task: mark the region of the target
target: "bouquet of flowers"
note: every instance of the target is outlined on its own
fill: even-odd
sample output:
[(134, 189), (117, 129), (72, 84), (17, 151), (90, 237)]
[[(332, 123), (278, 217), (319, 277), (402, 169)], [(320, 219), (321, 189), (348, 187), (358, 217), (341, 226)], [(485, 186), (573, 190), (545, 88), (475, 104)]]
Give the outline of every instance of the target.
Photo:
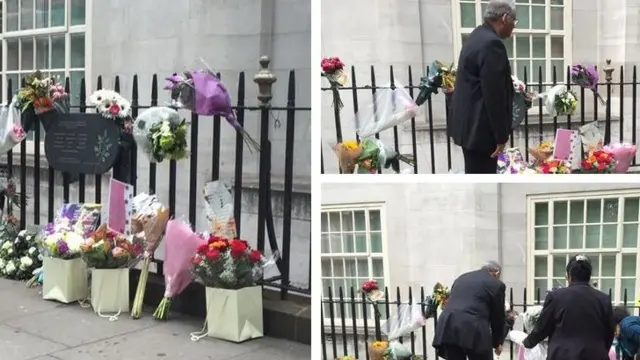
[(435, 303), (442, 308), (444, 308), (445, 307), (450, 294), (450, 289), (439, 282), (437, 282), (434, 286), (433, 290), (433, 294), (432, 297)]
[(537, 323), (543, 308), (543, 306), (539, 305), (531, 306), (522, 314), (523, 320), (523, 325), (526, 331), (532, 331)]
[(453, 64), (453, 63), (448, 67), (439, 61), (434, 61), (430, 67), (429, 67), (427, 76), (421, 78), (419, 87), (420, 91), (415, 101), (415, 103), (419, 106), (425, 103), (432, 94), (437, 94), (439, 88), (443, 89), (443, 92), (448, 93), (452, 93), (454, 89), (457, 72)]
[(56, 109), (60, 112), (64, 113), (68, 113), (69, 109), (68, 100), (68, 95), (65, 90), (63, 85), (56, 83), (55, 79), (51, 77), (45, 77), (39, 70), (26, 77), (26, 86), (20, 89), (17, 94), (15, 104), (22, 112), (26, 111), (29, 106), (32, 106), (36, 114), (41, 114)]
[(148, 278), (150, 261), (161, 242), (169, 217), (169, 209), (163, 206), (157, 199), (155, 195), (152, 196), (142, 193), (133, 198), (133, 206), (136, 212), (132, 220), (132, 232), (138, 237), (142, 239), (144, 251), (143, 256), (143, 263), (131, 313), (131, 317), (136, 319), (141, 316), (144, 300), (146, 285)]
[(374, 302), (382, 300), (385, 296), (383, 292), (379, 289), (377, 281), (373, 280), (368, 280), (370, 281), (365, 281), (362, 285), (361, 289), (363, 293), (369, 301), (373, 301)]
[(5, 217), (2, 221), (2, 226), (5, 230), (2, 235), (0, 245), (0, 275), (8, 279), (24, 281), (30, 279), (35, 269), (42, 265), (42, 257), (37, 249), (36, 238), (37, 234), (23, 230), (16, 234), (17, 224), (16, 219), (12, 217)]
[(385, 354), (389, 347), (389, 341), (377, 340), (371, 343), (368, 347), (369, 358), (372, 360), (385, 360)]
[(400, 161), (412, 166), (416, 163), (411, 155), (398, 154), (393, 150), (385, 146), (380, 140), (367, 138), (362, 140), (360, 144), (354, 141), (348, 141), (335, 145), (334, 150), (338, 157), (341, 168), (344, 173), (354, 173), (357, 164), (357, 172), (361, 174), (373, 174), (383, 169), (392, 168), (396, 173), (400, 173)]
[(362, 107), (355, 116), (355, 122), (357, 126), (357, 133), (362, 138), (372, 137), (376, 134), (401, 124), (417, 116), (419, 112), (418, 105), (414, 102), (409, 93), (403, 86), (396, 81), (393, 87), (389, 83), (380, 90), (376, 92), (372, 103), (365, 107)]
[(591, 151), (599, 150), (603, 148), (604, 139), (603, 135), (598, 126), (597, 120), (593, 122), (589, 123), (582, 126), (578, 129), (581, 139), (581, 144), (582, 142), (584, 152), (587, 153)]
[(535, 168), (537, 174), (570, 174), (571, 172), (570, 168), (565, 161), (553, 159), (548, 159), (538, 163)]
[(571, 81), (576, 84), (585, 89), (591, 90), (598, 99), (602, 105), (605, 105), (606, 103), (602, 96), (596, 91), (599, 80), (599, 76), (595, 66), (584, 66), (580, 64), (576, 64), (571, 67)]
[(529, 167), (529, 166), (525, 161), (522, 154), (518, 148), (511, 148), (507, 149), (498, 155), (498, 165), (497, 174), (528, 174), (535, 173), (535, 171)]
[(581, 162), (582, 171), (586, 173), (593, 173), (608, 174), (613, 172), (616, 166), (616, 162), (613, 156), (613, 154), (605, 150), (597, 150), (588, 153), (585, 158)]
[(540, 163), (550, 159), (553, 153), (553, 143), (549, 141), (542, 141), (537, 147), (529, 149), (529, 153), (533, 156), (536, 161)]
[(615, 160), (616, 165), (612, 172), (617, 173), (626, 173), (630, 166), (636, 154), (637, 149), (636, 145), (631, 144), (627, 143), (617, 143), (613, 144), (609, 144), (603, 148), (604, 151), (610, 153)]
[(134, 238), (132, 242), (122, 235), (108, 229), (106, 224), (102, 224), (80, 247), (82, 252), (82, 257), (89, 268), (104, 269), (115, 269), (131, 267), (135, 265), (144, 251), (139, 239)]
[(541, 95), (544, 99), (546, 109), (551, 116), (556, 116), (571, 115), (576, 111), (578, 102), (575, 94), (563, 85), (556, 85), (547, 92)]
[(6, 153), (26, 138), (26, 133), (20, 122), (20, 112), (17, 103), (17, 97), (15, 97), (10, 105), (0, 105), (0, 153)]
[(187, 127), (186, 120), (182, 119), (176, 110), (168, 107), (152, 107), (142, 112), (136, 119), (134, 124), (133, 135), (137, 144), (141, 147), (148, 157), (151, 162), (161, 162), (166, 158), (173, 160), (179, 160), (188, 157), (187, 142)]
[(512, 75), (512, 82), (514, 89), (515, 93), (524, 99), (524, 102), (527, 108), (530, 109), (534, 100), (538, 98), (538, 96), (536, 93), (527, 91), (525, 84), (515, 76)]
[(194, 258), (193, 254), (197, 251), (200, 246), (208, 244), (200, 234), (194, 233), (188, 224), (179, 220), (170, 220), (167, 224), (166, 229), (165, 250), (164, 263), (165, 291), (164, 296), (153, 315), (154, 319), (159, 320), (167, 320), (171, 309), (172, 299), (183, 291), (192, 281), (194, 277), (191, 269)]
[(197, 249), (192, 261), (195, 275), (206, 287), (210, 287), (226, 289), (239, 289), (247, 287), (255, 286), (257, 281), (262, 277), (263, 269), (269, 261), (257, 250), (251, 248), (245, 240), (237, 239), (228, 239), (210, 234), (206, 244), (201, 244)]
[(344, 70), (345, 64), (337, 57), (323, 57), (321, 61), (322, 75), (328, 79), (331, 86), (333, 97), (333, 106), (341, 110), (344, 106), (339, 93), (339, 88), (345, 86), (348, 79)]
[(260, 146), (246, 131), (238, 121), (231, 104), (231, 97), (221, 80), (210, 70), (198, 70), (196, 71), (188, 71), (181, 73), (175, 73), (166, 79), (167, 83), (164, 89), (171, 91), (172, 107), (183, 107), (199, 115), (208, 116), (218, 115), (224, 117), (227, 121), (242, 137), (250, 150), (260, 151)]
[(4, 211), (6, 204), (6, 208), (12, 208), (14, 205), (19, 208), (21, 205), (20, 199), (22, 195), (21, 193), (16, 191), (16, 186), (14, 180), (11, 178), (0, 178), (0, 210)]
[(80, 246), (84, 243), (84, 239), (83, 235), (75, 231), (69, 220), (64, 219), (56, 223), (50, 223), (45, 229), (44, 239), (42, 241), (42, 251), (43, 255), (55, 258), (66, 259), (72, 259), (80, 257), (82, 255)]

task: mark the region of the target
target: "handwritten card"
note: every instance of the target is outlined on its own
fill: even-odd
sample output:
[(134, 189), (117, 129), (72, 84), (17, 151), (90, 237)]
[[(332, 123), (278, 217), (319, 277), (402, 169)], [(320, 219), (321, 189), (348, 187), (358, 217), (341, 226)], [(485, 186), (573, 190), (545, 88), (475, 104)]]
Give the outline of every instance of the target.
[(554, 159), (567, 161), (572, 170), (579, 169), (581, 160), (581, 142), (578, 131), (576, 131), (565, 129), (558, 129), (555, 136), (553, 157)]

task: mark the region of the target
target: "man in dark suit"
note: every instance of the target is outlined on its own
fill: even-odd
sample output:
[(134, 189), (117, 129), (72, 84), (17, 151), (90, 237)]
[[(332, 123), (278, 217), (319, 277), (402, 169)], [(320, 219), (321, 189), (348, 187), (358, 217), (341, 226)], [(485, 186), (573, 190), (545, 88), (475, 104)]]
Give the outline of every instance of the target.
[(452, 286), (450, 295), (444, 308), (437, 322), (433, 344), (437, 351), (438, 356), (450, 360), (493, 360), (492, 347), (499, 356), (502, 350), (502, 344), (504, 340), (505, 314), (505, 286), (500, 280), (501, 266), (496, 262), (491, 261), (478, 270), (463, 274), (456, 279)]
[(503, 39), (509, 38), (517, 22), (514, 5), (508, 0), (492, 0), (487, 6), (484, 15), (484, 24), (473, 30), (461, 50), (458, 64), (456, 81), (452, 100), (448, 135), (453, 139), (454, 143), (462, 148), (465, 162), (465, 173), (470, 174), (495, 174), (497, 170), (497, 157), (504, 149), (511, 131), (512, 115), (513, 87), (511, 77), (511, 69)]
[(545, 339), (549, 338), (547, 360), (607, 360), (614, 337), (615, 327), (612, 304), (608, 295), (593, 288), (590, 283), (592, 268), (589, 259), (584, 255), (578, 255), (571, 258), (566, 268), (568, 287), (558, 289), (548, 293), (540, 316), (534, 328), (522, 344), (527, 348), (532, 348)]

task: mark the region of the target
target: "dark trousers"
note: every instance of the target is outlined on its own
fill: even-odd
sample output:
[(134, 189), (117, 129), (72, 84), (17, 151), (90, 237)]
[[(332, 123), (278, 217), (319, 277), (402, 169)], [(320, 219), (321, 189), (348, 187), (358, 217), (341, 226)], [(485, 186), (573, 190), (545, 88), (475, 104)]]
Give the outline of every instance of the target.
[(443, 345), (445, 354), (447, 360), (493, 360), (493, 354), (491, 350), (487, 352), (483, 353), (474, 353), (462, 348), (458, 346), (448, 345)]
[(492, 158), (490, 153), (483, 153), (477, 152), (472, 150), (462, 149), (464, 158), (465, 166), (465, 174), (497, 174), (497, 157)]

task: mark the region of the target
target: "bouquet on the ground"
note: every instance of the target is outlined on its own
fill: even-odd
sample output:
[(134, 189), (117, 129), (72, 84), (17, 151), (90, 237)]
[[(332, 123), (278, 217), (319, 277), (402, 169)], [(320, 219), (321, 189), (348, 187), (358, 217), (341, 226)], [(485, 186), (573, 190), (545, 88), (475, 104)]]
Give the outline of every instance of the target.
[(6, 153), (26, 138), (26, 133), (21, 124), (20, 114), (21, 114), (17, 106), (17, 97), (15, 97), (10, 105), (0, 105), (0, 154)]
[(554, 148), (553, 147), (553, 142), (547, 141), (542, 141), (534, 148), (529, 148), (529, 154), (533, 156), (536, 162), (540, 163), (544, 162), (552, 157)]
[(616, 166), (616, 161), (612, 153), (605, 150), (598, 150), (589, 152), (581, 162), (582, 173), (591, 173), (608, 174), (613, 172)]
[(449, 66), (446, 66), (439, 61), (434, 61), (428, 69), (428, 73), (427, 76), (421, 78), (419, 87), (420, 91), (415, 101), (415, 103), (419, 106), (425, 103), (430, 96), (438, 93), (438, 89), (442, 89), (446, 93), (452, 93), (454, 89), (457, 72), (453, 63)]
[(544, 103), (548, 113), (552, 116), (558, 116), (571, 115), (576, 111), (578, 103), (576, 95), (564, 85), (556, 85), (547, 92), (539, 96), (544, 97)]
[(498, 159), (497, 174), (528, 174), (535, 173), (535, 170), (531, 169), (528, 163), (524, 159), (521, 152), (518, 148), (509, 148), (511, 149), (506, 149), (498, 155)]
[(536, 164), (535, 169), (536, 173), (541, 174), (570, 174), (571, 170), (566, 161), (554, 159), (548, 159), (543, 161)]
[(133, 129), (133, 135), (137, 144), (141, 147), (151, 162), (161, 162), (166, 159), (173, 160), (180, 160), (188, 157), (187, 140), (187, 125), (186, 120), (182, 118), (176, 110), (168, 107), (152, 107), (142, 112), (135, 121)]
[(0, 224), (0, 230), (2, 233), (0, 243), (0, 275), (6, 278), (16, 280), (29, 280), (32, 276), (34, 270), (42, 265), (42, 257), (39, 252), (36, 241), (37, 234), (26, 230), (16, 232), (18, 225), (15, 218), (9, 216), (3, 218)]
[(344, 173), (353, 173), (356, 171), (361, 174), (373, 174), (384, 169), (392, 168), (396, 173), (400, 173), (400, 161), (413, 166), (415, 162), (412, 155), (407, 155), (399, 154), (393, 150), (385, 146), (380, 140), (367, 138), (362, 140), (360, 144), (354, 141), (347, 141), (337, 144), (334, 149), (338, 157), (341, 168)]
[(355, 116), (355, 120), (358, 135), (362, 138), (372, 137), (376, 134), (401, 124), (417, 116), (419, 112), (418, 105), (414, 102), (406, 89), (396, 81), (393, 87), (390, 83), (376, 92), (374, 101), (366, 107), (362, 107)]
[(169, 315), (173, 298), (181, 293), (193, 280), (194, 276), (191, 270), (192, 266), (192, 260), (198, 248), (206, 242), (200, 234), (194, 232), (188, 224), (179, 220), (169, 220), (166, 227), (165, 244), (165, 251), (163, 267), (165, 286), (164, 296), (153, 315), (156, 320), (167, 320)]
[(82, 258), (86, 263), (89, 268), (102, 269), (117, 269), (133, 267), (139, 260), (143, 252), (143, 248), (139, 239), (135, 238), (131, 241), (124, 236), (108, 229), (106, 224), (102, 224), (81, 246)]
[(572, 82), (576, 84), (585, 89), (591, 90), (598, 99), (602, 105), (605, 105), (606, 103), (602, 96), (597, 92), (597, 87), (599, 80), (599, 76), (597, 70), (594, 66), (585, 66), (580, 64), (576, 64), (571, 67), (571, 78)]
[(260, 151), (260, 146), (248, 133), (238, 121), (231, 104), (231, 97), (221, 80), (210, 70), (204, 70), (188, 71), (181, 73), (175, 73), (166, 79), (167, 83), (164, 89), (171, 91), (172, 107), (183, 107), (199, 115), (208, 116), (212, 116), (216, 115), (224, 117), (227, 121), (243, 138), (250, 150)]
[(45, 229), (45, 233), (42, 243), (42, 252), (44, 256), (63, 259), (72, 259), (80, 257), (82, 255), (80, 246), (85, 242), (84, 238), (82, 234), (75, 231), (69, 220), (64, 219), (56, 223), (49, 224)]
[(340, 96), (339, 88), (345, 86), (348, 80), (347, 75), (344, 70), (345, 64), (337, 57), (323, 57), (321, 61), (322, 75), (328, 79), (332, 90), (333, 102), (333, 106), (338, 109), (342, 109), (344, 106)]
[(16, 100), (15, 104), (22, 112), (26, 111), (29, 106), (32, 106), (36, 114), (41, 114), (55, 109), (63, 113), (69, 113), (68, 95), (65, 90), (64, 85), (57, 83), (53, 77), (45, 77), (39, 70), (26, 77), (26, 82), (25, 87), (20, 88), (16, 96)]
[(617, 173), (626, 173), (628, 170), (636, 154), (637, 149), (636, 145), (631, 144), (627, 143), (613, 143), (615, 144), (610, 144), (604, 147), (603, 150), (610, 153), (615, 160), (616, 164), (612, 172)]
[(132, 219), (132, 233), (142, 240), (144, 250), (143, 257), (143, 262), (137, 288), (131, 313), (131, 318), (140, 318), (144, 302), (144, 298), (149, 271), (150, 262), (162, 239), (170, 214), (169, 209), (165, 207), (160, 203), (155, 195), (150, 195), (142, 193), (133, 198), (133, 206), (135, 214)]

